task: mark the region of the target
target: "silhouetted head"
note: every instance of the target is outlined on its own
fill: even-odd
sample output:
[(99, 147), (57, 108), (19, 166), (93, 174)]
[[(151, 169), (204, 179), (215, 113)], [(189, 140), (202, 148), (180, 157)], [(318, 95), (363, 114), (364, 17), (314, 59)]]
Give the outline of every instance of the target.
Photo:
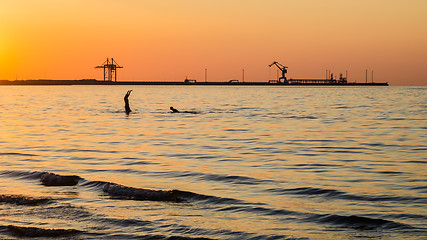
[(171, 106), (170, 109), (173, 113), (178, 113), (179, 111)]

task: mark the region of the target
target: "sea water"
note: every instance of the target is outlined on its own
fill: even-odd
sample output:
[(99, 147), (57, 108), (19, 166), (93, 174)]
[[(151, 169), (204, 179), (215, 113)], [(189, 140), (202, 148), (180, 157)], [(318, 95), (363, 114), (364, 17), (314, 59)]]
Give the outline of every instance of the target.
[[(427, 239), (427, 87), (354, 87), (218, 86), (1, 86), (0, 92), (0, 239), (28, 237), (74, 239)], [(132, 111), (128, 116), (124, 111), (124, 93), (133, 90), (129, 98)], [(179, 109), (181, 113), (171, 113), (170, 106)], [(63, 180), (68, 176), (76, 182)]]

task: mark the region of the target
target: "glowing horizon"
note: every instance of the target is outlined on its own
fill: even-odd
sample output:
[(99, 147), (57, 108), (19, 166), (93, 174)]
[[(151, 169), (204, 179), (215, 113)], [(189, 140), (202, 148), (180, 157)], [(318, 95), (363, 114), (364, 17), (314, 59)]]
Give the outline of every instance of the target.
[(337, 75), (348, 71), (349, 81), (365, 82), (365, 69), (369, 71), (369, 81), (374, 70), (374, 82), (388, 82), (392, 85), (427, 85), (427, 73), (423, 70), (427, 59), (427, 33), (425, 29), (427, 2), (421, 0), (405, 1), (394, 0), (390, 1), (347, 1), (329, 0), (283, 1), (275, 0), (263, 1), (241, 0), (226, 1), (168, 0), (162, 1), (126, 0), (118, 2), (97, 0), (91, 1), (76, 0), (71, 2), (22, 0), (3, 3), (0, 13), (0, 65), (0, 79), (80, 79), (89, 78), (102, 79), (103, 71), (93, 68), (109, 58), (114, 58), (123, 68), (118, 71), (118, 80), (182, 80), (186, 77), (204, 81), (204, 69), (208, 68), (208, 81), (227, 81), (231, 79), (242, 79), (242, 69), (245, 69), (245, 81), (265, 81), (276, 78), (276, 70), (267, 66), (275, 60), (289, 67), (288, 78), (324, 78), (326, 69)]

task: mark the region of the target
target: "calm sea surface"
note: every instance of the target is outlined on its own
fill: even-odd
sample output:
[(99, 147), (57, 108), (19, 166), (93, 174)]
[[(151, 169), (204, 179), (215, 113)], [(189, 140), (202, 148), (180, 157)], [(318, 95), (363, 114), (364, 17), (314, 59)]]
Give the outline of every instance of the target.
[[(11, 239), (26, 237), (50, 237), (68, 239), (328, 239), (427, 239), (427, 87), (250, 87), (206, 86), (1, 86), (0, 91), (0, 239)], [(134, 89), (129, 99), (132, 113), (125, 115), (123, 97), (128, 89)], [(177, 107), (182, 113), (170, 113), (169, 106)]]

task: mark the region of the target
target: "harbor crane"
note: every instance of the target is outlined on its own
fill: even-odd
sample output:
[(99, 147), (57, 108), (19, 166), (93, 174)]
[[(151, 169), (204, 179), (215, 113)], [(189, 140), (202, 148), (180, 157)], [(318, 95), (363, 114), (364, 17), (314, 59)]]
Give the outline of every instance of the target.
[(112, 58), (111, 57), (111, 61), (108, 57), (107, 59), (102, 65), (94, 67), (97, 68), (103, 68), (104, 70), (104, 80), (105, 82), (107, 78), (107, 81), (112, 82), (114, 78), (114, 82), (117, 82), (117, 74), (116, 69), (119, 68), (123, 68), (122, 66), (118, 65), (116, 61)]
[(281, 83), (281, 79), (283, 79), (283, 83), (288, 84), (289, 84), (289, 83), (285, 75), (287, 72), (287, 68), (289, 68), (285, 66), (275, 61), (273, 63), (268, 66), (271, 67), (274, 65), (277, 66), (282, 73), (282, 78), (281, 76), (278, 80), (279, 83)]

